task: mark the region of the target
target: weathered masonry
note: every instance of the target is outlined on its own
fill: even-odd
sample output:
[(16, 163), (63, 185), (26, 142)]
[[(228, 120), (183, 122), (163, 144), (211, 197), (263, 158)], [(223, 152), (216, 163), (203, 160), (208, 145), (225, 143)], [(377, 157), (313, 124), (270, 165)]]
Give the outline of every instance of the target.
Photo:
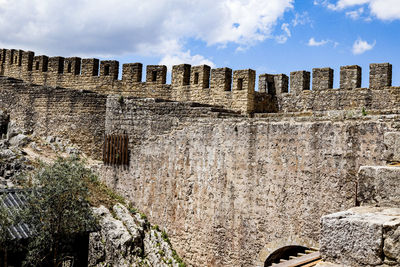
[(167, 67), (159, 65), (148, 65), (145, 70), (146, 80), (142, 81), (143, 65), (139, 63), (122, 64), (122, 79), (119, 81), (119, 62), (114, 60), (83, 59), (76, 57), (67, 58), (61, 57), (35, 56), (34, 52), (11, 49), (0, 49), (0, 75), (21, 79), (29, 83), (57, 87), (86, 89), (103, 94), (120, 94), (125, 96), (158, 98), (176, 101), (188, 101), (218, 106), (246, 114), (265, 112), (288, 112), (354, 109), (392, 108), (393, 105), (397, 105), (397, 88), (392, 87), (392, 65), (387, 63), (370, 65), (370, 88), (361, 88), (361, 67), (355, 65), (340, 67), (340, 89), (332, 89), (333, 85), (334, 71), (330, 68), (314, 68), (311, 73), (307, 71), (296, 71), (290, 73), (290, 78), (284, 74), (261, 74), (259, 78), (258, 91), (255, 91), (256, 72), (250, 69), (233, 71), (229, 68), (223, 68), (211, 69), (208, 65), (194, 66), (186, 64), (173, 66), (171, 84), (166, 84)]
[[(353, 208), (356, 204), (367, 205), (382, 205), (400, 199), (400, 195), (396, 185), (400, 181), (396, 167), (378, 169), (373, 168), (400, 161), (400, 87), (392, 87), (392, 66), (387, 63), (370, 65), (370, 88), (361, 88), (361, 66), (345, 66), (340, 69), (340, 88), (332, 89), (334, 73), (331, 68), (318, 68), (311, 71), (296, 71), (289, 74), (260, 74), (257, 92), (255, 88), (256, 73), (250, 69), (234, 71), (228, 68), (211, 69), (207, 66), (178, 65), (173, 67), (171, 84), (166, 84), (167, 68), (163, 66), (150, 65), (144, 70), (140, 63), (123, 64), (122, 80), (118, 80), (119, 62), (89, 59), (36, 56), (31, 52), (16, 50), (0, 50), (0, 74), (7, 77), (0, 77), (0, 108), (7, 116), (0, 116), (0, 123), (4, 129), (9, 121), (43, 136), (51, 135), (69, 139), (89, 155), (104, 162), (100, 170), (101, 179), (150, 216), (150, 220), (167, 231), (175, 248), (188, 264), (195, 266), (264, 266), (279, 258), (277, 254), (292, 248), (320, 248), (322, 258), (338, 262), (353, 262), (361, 257), (350, 259), (344, 257), (355, 254), (350, 250), (337, 257), (337, 247), (328, 241), (339, 240), (331, 230), (341, 226), (341, 214), (329, 216), (329, 214)], [(347, 221), (370, 227), (364, 221), (371, 214), (389, 212), (380, 208), (366, 211), (352, 210), (346, 213)], [(376, 246), (380, 252), (372, 251), (370, 259), (380, 263), (400, 263), (392, 254), (397, 250)], [(393, 226), (389, 234), (380, 238), (384, 243), (396, 238)], [(371, 166), (367, 174), (358, 175), (361, 166)], [(324, 223), (321, 227), (320, 218), (325, 215)], [(320, 247), (320, 232), (324, 236)], [(379, 223), (386, 224), (386, 219)]]

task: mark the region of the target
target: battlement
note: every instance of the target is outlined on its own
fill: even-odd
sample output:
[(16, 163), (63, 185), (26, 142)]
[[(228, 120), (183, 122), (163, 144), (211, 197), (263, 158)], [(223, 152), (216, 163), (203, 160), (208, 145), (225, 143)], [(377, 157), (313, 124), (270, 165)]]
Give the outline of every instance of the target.
[(330, 68), (313, 68), (312, 72), (303, 70), (291, 72), (289, 77), (284, 74), (259, 74), (258, 91), (255, 90), (256, 74), (254, 70), (233, 70), (229, 68), (221, 68), (211, 69), (208, 65), (194, 66), (184, 64), (173, 66), (171, 84), (167, 84), (167, 67), (162, 65), (147, 65), (145, 81), (142, 81), (143, 65), (139, 63), (130, 63), (122, 65), (122, 80), (119, 79), (120, 66), (118, 61), (112, 60), (100, 60), (95, 58), (83, 59), (76, 57), (50, 57), (43, 55), (35, 56), (34, 52), (12, 49), (0, 49), (0, 75), (21, 79), (29, 83), (43, 85), (90, 90), (103, 94), (120, 94), (126, 96), (153, 98), (158, 98), (177, 101), (187, 101), (219, 106), (246, 114), (257, 112), (277, 112), (337, 109), (353, 109), (371, 106), (380, 107), (375, 101), (381, 101), (382, 94), (390, 99), (395, 97), (398, 88), (392, 88), (392, 65), (388, 63), (370, 64), (369, 88), (361, 88), (361, 67), (356, 65), (340, 67), (340, 89), (333, 89), (334, 70)]

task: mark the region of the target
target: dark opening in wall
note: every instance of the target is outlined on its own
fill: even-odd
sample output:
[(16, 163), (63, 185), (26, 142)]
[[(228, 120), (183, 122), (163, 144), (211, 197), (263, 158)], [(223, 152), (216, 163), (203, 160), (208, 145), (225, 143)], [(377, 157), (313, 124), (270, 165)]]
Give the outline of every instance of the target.
[(276, 95), (276, 93), (275, 84), (272, 82), (267, 82), (266, 86), (267, 88), (266, 87), (266, 92), (271, 95)]
[(237, 90), (242, 90), (243, 88), (243, 78), (239, 78), (237, 82)]
[(19, 57), (15, 56), (15, 64), (18, 64), (18, 58)]
[(69, 62), (67, 68), (67, 72), (70, 73), (72, 72), (72, 66), (71, 62)]
[(152, 82), (156, 82), (157, 80), (157, 71), (152, 71)]
[(4, 139), (7, 134), (9, 124), (10, 120), (10, 119), (9, 115), (6, 115), (2, 113), (0, 113), (0, 139)]
[(194, 75), (194, 84), (198, 84), (199, 80), (199, 74), (197, 71)]
[(40, 64), (39, 60), (38, 62), (37, 60), (35, 68), (37, 70), (39, 70)]
[(0, 61), (2, 61), (2, 55), (0, 53)]
[(109, 76), (110, 74), (110, 66), (106, 65), (104, 68), (104, 74), (105, 76)]
[(296, 257), (300, 252), (300, 256), (301, 254), (305, 254), (307, 250), (309, 250), (310, 249), (306, 247), (293, 245), (294, 246), (286, 246), (279, 249), (275, 251), (271, 254), (269, 255), (264, 264), (264, 267), (274, 266), (273, 265), (273, 264), (277, 264), (282, 262), (287, 261), (292, 257)]

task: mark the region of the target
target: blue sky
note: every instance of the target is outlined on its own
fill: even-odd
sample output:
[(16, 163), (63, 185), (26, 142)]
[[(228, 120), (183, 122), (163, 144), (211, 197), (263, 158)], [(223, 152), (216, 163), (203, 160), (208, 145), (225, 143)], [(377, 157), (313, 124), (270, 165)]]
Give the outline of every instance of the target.
[(0, 0), (0, 47), (9, 48), (18, 48), (34, 51), (38, 54), (69, 56), (94, 57), (102, 59), (117, 59), (122, 63), (141, 62), (145, 65), (150, 64), (164, 64), (168, 66), (183, 63), (188, 63), (193, 65), (206, 64), (216, 67), (229, 67), (235, 69), (255, 68), (257, 75), (264, 73), (289, 73), (296, 70), (311, 70), (315, 67), (332, 67), (335, 71), (335, 87), (338, 87), (340, 66), (357, 64), (363, 68), (363, 86), (368, 86), (369, 63), (389, 62), (393, 64), (393, 85), (400, 85), (400, 54), (398, 50), (400, 35), (400, 0), (312, 0), (308, 1), (280, 0), (113, 0)]

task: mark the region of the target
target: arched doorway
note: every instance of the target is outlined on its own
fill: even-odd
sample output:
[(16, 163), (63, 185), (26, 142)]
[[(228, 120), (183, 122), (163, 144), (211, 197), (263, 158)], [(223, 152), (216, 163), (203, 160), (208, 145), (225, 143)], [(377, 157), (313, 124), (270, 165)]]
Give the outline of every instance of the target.
[(285, 264), (285, 266), (313, 266), (317, 264), (320, 260), (320, 256), (317, 250), (302, 246), (294, 245), (285, 246), (280, 248), (276, 250), (268, 256), (264, 263), (264, 267), (272, 266), (278, 264)]

